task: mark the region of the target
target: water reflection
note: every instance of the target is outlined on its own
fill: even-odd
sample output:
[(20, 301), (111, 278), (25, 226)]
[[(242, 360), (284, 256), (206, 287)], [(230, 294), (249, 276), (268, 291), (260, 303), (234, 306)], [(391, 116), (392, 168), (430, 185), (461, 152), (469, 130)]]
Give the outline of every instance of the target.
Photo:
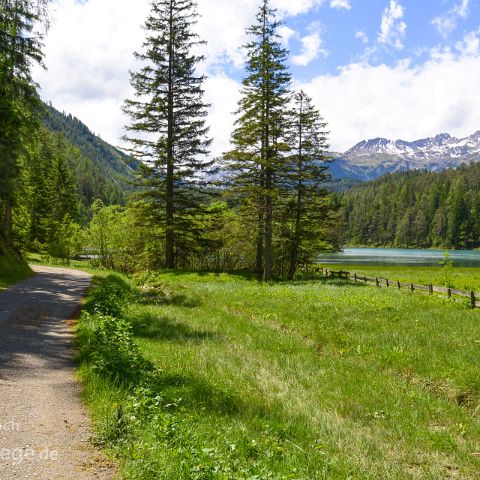
[[(343, 252), (332, 254), (324, 254), (319, 257), (320, 262), (326, 264), (355, 264), (384, 265), (403, 266), (407, 265), (424, 266), (438, 266), (443, 259), (443, 251), (439, 250), (405, 249), (375, 248), (346, 248)], [(454, 266), (465, 267), (480, 267), (480, 251), (448, 251), (453, 262)]]

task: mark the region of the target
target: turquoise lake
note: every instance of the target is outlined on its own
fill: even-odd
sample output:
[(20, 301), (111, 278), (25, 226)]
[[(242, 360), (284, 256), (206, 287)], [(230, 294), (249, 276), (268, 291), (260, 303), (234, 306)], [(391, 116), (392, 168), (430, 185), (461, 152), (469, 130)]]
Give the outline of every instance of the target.
[[(416, 249), (371, 248), (345, 248), (342, 252), (331, 254), (327, 254), (319, 256), (319, 262), (326, 264), (350, 264), (406, 266), (410, 265), (415, 266), (438, 266), (439, 262), (443, 260), (443, 255), (444, 251), (438, 250)], [(480, 251), (449, 251), (450, 256), (455, 266), (464, 267), (480, 267)]]

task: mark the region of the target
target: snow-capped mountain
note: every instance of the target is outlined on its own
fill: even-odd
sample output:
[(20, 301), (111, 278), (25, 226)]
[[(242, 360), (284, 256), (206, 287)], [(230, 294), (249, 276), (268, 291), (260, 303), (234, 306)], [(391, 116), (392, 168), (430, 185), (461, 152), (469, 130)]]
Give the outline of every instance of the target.
[(425, 169), (431, 171), (436, 171), (448, 168), (453, 168), (463, 164), (480, 161), (480, 130), (474, 134), (461, 140), (444, 133), (433, 137), (410, 142), (399, 140), (395, 141), (379, 138), (361, 142), (343, 154), (335, 154), (335, 161), (330, 168), (335, 178), (350, 178), (362, 180), (369, 180), (387, 173), (419, 169)]

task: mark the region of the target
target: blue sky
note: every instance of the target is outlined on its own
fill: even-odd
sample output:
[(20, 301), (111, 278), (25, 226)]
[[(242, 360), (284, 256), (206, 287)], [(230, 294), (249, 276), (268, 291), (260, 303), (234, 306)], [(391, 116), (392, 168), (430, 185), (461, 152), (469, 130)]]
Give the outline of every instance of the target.
[(285, 24), (299, 34), (289, 42), (292, 52), (296, 52), (302, 48), (301, 38), (312, 33), (308, 28), (314, 24), (314, 30), (320, 34), (325, 55), (321, 54), (306, 67), (291, 66), (296, 78), (305, 81), (317, 75), (336, 74), (340, 66), (366, 60), (373, 65), (383, 64), (393, 65), (401, 59), (408, 58), (415, 64), (422, 64), (428, 57), (430, 49), (450, 47), (461, 41), (466, 33), (477, 30), (480, 25), (480, 0), (471, 0), (467, 2), (460, 0), (399, 0), (394, 2), (404, 14), (394, 22), (393, 29), (397, 28), (402, 21), (405, 25), (405, 33), (399, 37), (402, 46), (379, 42), (382, 18), (391, 11), (391, 0), (350, 0), (347, 4), (351, 8), (333, 8), (326, 2), (299, 16), (286, 18)]
[[(344, 151), (363, 139), (379, 137), (413, 140), (446, 132), (462, 138), (480, 129), (480, 0), (271, 0), (284, 21), (281, 36), (291, 52), (290, 63), (295, 87), (303, 89), (311, 95), (328, 123), (332, 150)], [(144, 33), (141, 28), (149, 11), (151, 0), (52, 0), (52, 27), (45, 41), (47, 71), (35, 70), (35, 77), (42, 87), (42, 96), (57, 107), (78, 117), (98, 134), (115, 145), (120, 145), (124, 126), (128, 121), (121, 112), (123, 101), (132, 95), (128, 71), (138, 68), (132, 53), (142, 45)], [(218, 155), (227, 150), (239, 93), (245, 57), (242, 47), (246, 41), (245, 30), (254, 20), (260, 0), (197, 0), (200, 17), (198, 32), (208, 43), (203, 52), (207, 58), (201, 69), (209, 76), (205, 86), (207, 101), (212, 104), (209, 120), (214, 141), (212, 155)]]

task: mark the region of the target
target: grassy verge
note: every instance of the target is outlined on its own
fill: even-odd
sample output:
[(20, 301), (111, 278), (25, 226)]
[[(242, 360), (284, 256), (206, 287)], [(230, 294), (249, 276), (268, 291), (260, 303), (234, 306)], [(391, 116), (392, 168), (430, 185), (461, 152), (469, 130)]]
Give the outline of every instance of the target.
[(14, 254), (0, 241), (0, 290), (1, 290), (8, 286), (24, 279), (32, 275), (32, 271), (24, 260)]
[(108, 276), (92, 293), (80, 323), (79, 334), (81, 373), (85, 386), (85, 397), (93, 415), (100, 443), (120, 461), (125, 479), (418, 479), (477, 478), (480, 467), (480, 380), (477, 363), (480, 353), (479, 314), (447, 300), (338, 282), (303, 282), (263, 285), (240, 276), (228, 275), (170, 273), (136, 279), (141, 288), (136, 289), (120, 276)]
[(408, 283), (415, 283), (424, 285), (449, 286), (453, 288), (470, 291), (472, 290), (480, 292), (480, 268), (453, 267), (451, 271), (446, 274), (444, 270), (439, 266), (426, 267), (412, 266), (380, 266), (358, 265), (348, 265), (340, 264), (338, 265), (324, 265), (327, 269), (349, 271), (363, 275), (381, 277)]
[(109, 271), (98, 267), (94, 267), (89, 260), (71, 260), (69, 264), (66, 263), (48, 256), (35, 253), (29, 253), (27, 257), (28, 263), (35, 265), (49, 266), (61, 268), (69, 268), (84, 271), (88, 273), (94, 274), (99, 274), (103, 277), (107, 275)]

